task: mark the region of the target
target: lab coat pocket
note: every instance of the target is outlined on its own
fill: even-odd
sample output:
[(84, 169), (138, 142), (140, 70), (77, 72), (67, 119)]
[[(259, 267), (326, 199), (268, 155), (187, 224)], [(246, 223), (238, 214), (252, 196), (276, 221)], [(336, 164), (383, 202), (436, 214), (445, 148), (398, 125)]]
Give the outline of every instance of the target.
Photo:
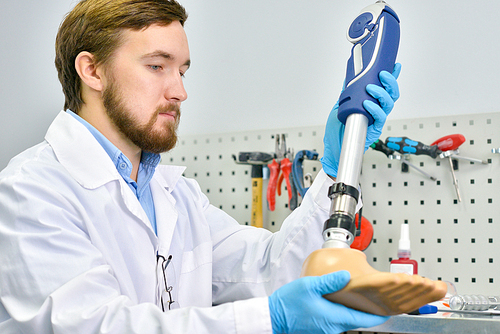
[(192, 250), (183, 252), (181, 271), (179, 283), (179, 300), (182, 301), (182, 306), (194, 306), (207, 307), (212, 306), (212, 250), (211, 243), (206, 242), (199, 245)]

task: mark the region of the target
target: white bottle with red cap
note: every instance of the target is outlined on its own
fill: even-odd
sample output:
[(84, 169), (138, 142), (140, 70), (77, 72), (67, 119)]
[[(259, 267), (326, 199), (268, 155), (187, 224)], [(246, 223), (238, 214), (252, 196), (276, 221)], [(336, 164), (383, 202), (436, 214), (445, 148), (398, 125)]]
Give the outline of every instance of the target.
[(391, 260), (390, 269), (390, 273), (406, 273), (411, 275), (414, 274), (418, 274), (418, 264), (416, 260), (411, 259), (411, 251), (409, 233), (409, 224), (402, 223), (401, 228), (401, 233), (398, 248), (398, 259)]

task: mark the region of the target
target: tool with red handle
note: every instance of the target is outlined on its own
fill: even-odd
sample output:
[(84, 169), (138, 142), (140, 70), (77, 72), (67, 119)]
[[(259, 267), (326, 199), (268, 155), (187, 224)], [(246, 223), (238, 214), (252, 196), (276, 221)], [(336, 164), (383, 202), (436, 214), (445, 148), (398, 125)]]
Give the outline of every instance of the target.
[(280, 135), (276, 135), (275, 151), (276, 157), (268, 166), (270, 172), (270, 176), (267, 191), (267, 197), (268, 207), (270, 211), (274, 211), (276, 202), (276, 192), (281, 196), (281, 185), (284, 178), (286, 181), (288, 193), (289, 207), (294, 208), (291, 202), (293, 198), (292, 187), (290, 180), (290, 176), (292, 168), (292, 164), (288, 157), (294, 155), (286, 149), (286, 138), (285, 134)]
[(285, 158), (281, 161), (280, 166), (281, 172), (282, 172), (279, 178), (277, 188), (278, 196), (281, 196), (281, 186), (284, 178), (286, 180), (286, 184), (288, 193), (289, 203), (292, 198), (292, 188), (290, 182), (290, 176), (292, 168), (292, 164), (290, 160), (287, 158)]
[(462, 145), (465, 141), (465, 136), (458, 134), (451, 135), (445, 136), (435, 141), (430, 145), (436, 145), (442, 152), (440, 155), (441, 158), (448, 158), (450, 165), (453, 181), (454, 186), (456, 191), (458, 201), (461, 202), (461, 198), (457, 179), (455, 174), (454, 169), (452, 158), (453, 152), (455, 152), (461, 144)]
[(435, 158), (443, 152), (453, 150), (457, 150), (459, 146), (465, 142), (465, 137), (460, 134), (451, 134), (443, 137), (437, 140), (430, 145), (427, 145), (421, 142), (413, 140), (407, 137), (388, 137), (386, 140), (386, 146), (395, 151), (403, 154), (426, 155)]
[(269, 181), (267, 191), (267, 198), (268, 208), (271, 212), (275, 210), (275, 208), (276, 188), (279, 174), (280, 172), (280, 164), (275, 160), (277, 159), (273, 159), (273, 160), (268, 166), (270, 173)]
[(461, 144), (465, 142), (465, 136), (458, 134), (453, 134), (455, 135), (450, 135), (443, 137), (439, 139), (434, 142), (443, 152), (440, 154), (440, 158), (445, 158), (449, 156), (456, 159), (460, 159), (483, 164), (487, 164), (488, 161), (475, 158), (467, 157), (459, 155), (458, 148)]
[(451, 134), (453, 135), (448, 135), (441, 138), (433, 142), (431, 145), (432, 146), (436, 145), (439, 150), (443, 152), (457, 149), (465, 142), (465, 138), (463, 135), (459, 134)]

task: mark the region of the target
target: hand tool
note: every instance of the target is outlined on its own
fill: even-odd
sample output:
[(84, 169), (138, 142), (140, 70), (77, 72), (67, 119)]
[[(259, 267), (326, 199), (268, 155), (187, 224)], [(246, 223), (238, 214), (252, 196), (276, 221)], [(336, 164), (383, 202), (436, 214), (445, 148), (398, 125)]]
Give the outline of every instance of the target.
[(289, 207), (292, 211), (296, 209), (298, 205), (298, 192), (293, 181), (293, 172), (292, 172), (289, 177), (290, 179), (290, 186), (292, 190), (292, 196), (289, 201)]
[[(276, 191), (277, 189), (278, 196), (281, 196), (281, 187), (282, 183), (285, 178), (285, 174), (288, 174), (289, 181), (290, 183), (286, 182), (291, 186), (289, 187), (287, 185), (287, 190), (289, 194), (289, 201), (293, 196), (293, 188), (294, 190), (293, 183), (292, 170), (293, 165), (292, 163), (294, 155), (293, 150), (288, 149), (288, 150), (285, 154), (286, 157), (290, 163), (290, 169), (288, 172), (288, 162), (285, 161), (285, 165), (287, 170), (282, 173), (279, 174), (279, 176)], [(283, 163), (280, 163), (280, 168), (282, 172), (283, 170), (283, 166), (282, 168)], [(283, 141), (283, 145), (286, 147), (285, 141)], [(292, 194), (290, 195), (290, 187), (292, 190)]]
[(456, 158), (457, 154), (456, 156), (455, 152), (459, 153), (457, 148), (465, 142), (465, 136), (458, 134), (453, 134), (442, 137), (432, 143), (432, 145), (435, 145), (442, 151), (439, 156), (441, 158), (447, 158), (450, 164), (450, 168), (452, 176), (453, 182), (457, 196), (458, 201), (461, 202), (461, 198), (458, 183), (458, 179), (456, 178), (455, 171), (452, 158)]
[(463, 135), (459, 134), (451, 134), (453, 135), (448, 135), (440, 138), (432, 143), (431, 145), (435, 145), (440, 149), (438, 150), (445, 151), (454, 150), (456, 149), (465, 142), (465, 138)]
[[(487, 164), (488, 161), (475, 158), (461, 156), (459, 153), (458, 147), (465, 142), (465, 137), (460, 134), (454, 134), (445, 136), (435, 141), (432, 145), (437, 145), (440, 150), (442, 151), (438, 157), (443, 158), (451, 157), (455, 159), (467, 160), (468, 161), (475, 162), (483, 164)], [(446, 154), (443, 153), (446, 152)]]
[(434, 158), (440, 157), (441, 158), (447, 158), (450, 164), (453, 182), (457, 195), (458, 202), (461, 198), (452, 158), (461, 159), (482, 163), (487, 163), (481, 160), (467, 157), (458, 156), (458, 147), (465, 142), (465, 136), (458, 134), (453, 134), (440, 138), (430, 145), (426, 145), (420, 142), (412, 140), (406, 137), (390, 137), (386, 139), (386, 145), (390, 148), (398, 152), (406, 154), (413, 154), (417, 155), (424, 154)]
[[(452, 176), (453, 182), (457, 196), (458, 201), (461, 202), (461, 197), (459, 189), (458, 180), (455, 174), (455, 170), (458, 166), (455, 168), (452, 158), (458, 158), (458, 147), (465, 142), (465, 136), (458, 134), (454, 134), (452, 135), (448, 135), (437, 140), (432, 144), (438, 146), (442, 152), (439, 157), (443, 159), (447, 158), (449, 162)], [(481, 160), (474, 159), (476, 163), (477, 162), (482, 162)], [(470, 160), (470, 158), (466, 158), (466, 160)], [(465, 158), (464, 156), (459, 158)]]
[(455, 150), (451, 150), (449, 151), (443, 152), (438, 156), (441, 158), (445, 158), (450, 157), (454, 159), (464, 160), (482, 164), (486, 164), (489, 163), (485, 160), (477, 159), (478, 158), (467, 157), (459, 155), (459, 150), (457, 149)]
[(404, 154), (412, 154), (419, 155), (423, 154), (428, 155), (433, 158), (439, 156), (443, 159), (442, 153), (452, 151), (451, 157), (485, 164), (488, 163), (483, 160), (467, 157), (459, 156), (457, 149), (465, 140), (465, 136), (458, 134), (453, 134), (441, 138), (430, 145), (426, 145), (420, 142), (412, 140), (406, 137), (390, 137), (386, 139), (386, 143), (389, 148)]
[(252, 202), (251, 221), (251, 225), (257, 227), (263, 227), (262, 200), (263, 172), (263, 165), (267, 164), (267, 162), (272, 160), (275, 157), (271, 154), (263, 152), (240, 152), (238, 158), (234, 154), (232, 157), (237, 164), (252, 165), (251, 173), (252, 183)]
[(447, 151), (449, 152), (444, 152), (442, 156), (441, 154), (441, 158), (448, 158), (449, 163), (453, 181), (453, 185), (454, 185), (456, 192), (458, 201), (461, 202), (461, 198), (458, 183), (458, 179), (456, 178), (455, 171), (455, 167), (451, 156), (452, 155), (447, 153), (451, 152), (453, 151)]
[(465, 137), (462, 135), (456, 134), (454, 135), (448, 135), (437, 140), (432, 144), (441, 148), (442, 154), (440, 154), (440, 158), (448, 158), (454, 186), (456, 191), (458, 201), (461, 202), (461, 198), (458, 183), (458, 179), (456, 178), (454, 164), (453, 166), (453, 161), (451, 156), (454, 151), (458, 149), (459, 146), (465, 142)]
[(384, 142), (379, 139), (377, 139), (374, 143), (370, 145), (370, 148), (383, 153), (389, 158), (390, 158), (390, 156), (394, 154), (395, 151), (387, 146)]
[(453, 182), (457, 196), (458, 201), (461, 202), (461, 198), (458, 183), (458, 179), (456, 178), (454, 164), (453, 166), (453, 161), (451, 156), (453, 151), (458, 149), (459, 146), (465, 142), (465, 136), (456, 134), (458, 135), (452, 135), (443, 137), (435, 141), (434, 144), (440, 146), (444, 154), (439, 156), (442, 158), (447, 158), (450, 164), (450, 168), (452, 176)]
[[(289, 209), (293, 211), (298, 205), (298, 196), (297, 189), (294, 184), (293, 179), (293, 163), (292, 165), (292, 169), (290, 170), (289, 177), (288, 175), (289, 180), (287, 183), (287, 188), (289, 196)], [(285, 173), (281, 173), (278, 180), (277, 189), (278, 196), (281, 196), (281, 189), (282, 183), (285, 177)], [(293, 150), (288, 149), (287, 153), (286, 154), (289, 161), (293, 161), (294, 159), (294, 155)]]
[(305, 186), (303, 171), (303, 160), (307, 158), (309, 160), (318, 160), (318, 153), (314, 151), (308, 150), (300, 150), (295, 156), (292, 167), (292, 174), (294, 183), (301, 197), (303, 198), (309, 187), (310, 186)]
[(379, 140), (377, 140), (371, 145), (369, 146), (373, 149), (381, 152), (385, 154), (389, 159), (394, 160), (399, 160), (401, 163), (413, 168), (425, 176), (429, 178), (434, 181), (438, 180), (437, 179), (437, 178), (427, 173), (421, 169), (414, 165), (410, 163), (407, 159), (405, 155), (402, 155), (387, 146), (383, 141)]
[(407, 165), (407, 166), (412, 168), (416, 170), (428, 178), (433, 181), (435, 181), (438, 179), (437, 178), (426, 172), (408, 161), (408, 157), (405, 155), (401, 155), (396, 153), (388, 157), (392, 160), (398, 160), (403, 164)]
[(348, 61), (345, 82), (345, 88), (339, 98), (338, 119), (345, 124), (344, 134), (336, 182), (330, 189), (329, 196), (332, 200), (329, 219), (324, 224), (323, 236), (325, 241), (323, 248), (333, 247), (342, 248), (349, 248), (354, 238), (356, 227), (354, 222), (356, 207), (359, 195), (357, 188), (365, 146), (367, 127), (374, 123), (374, 118), (363, 108), (363, 101), (368, 100), (378, 103), (379, 102), (366, 92), (366, 85), (371, 84), (382, 86), (378, 74), (383, 70), (393, 72), (399, 44), (400, 34), (399, 19), (396, 13), (383, 0), (375, 3), (364, 8), (348, 29), (347, 38), (353, 45), (350, 57)]
[[(288, 157), (292, 153), (286, 149), (286, 143), (285, 134), (281, 135), (281, 142), (280, 139), (280, 135), (277, 133), (275, 140), (275, 152), (276, 158), (271, 160), (273, 161), (268, 165), (270, 172), (270, 176), (267, 191), (267, 197), (268, 207), (270, 211), (274, 211), (275, 209), (276, 188), (278, 183), (278, 178), (281, 171), (286, 182), (287, 186), (289, 202), (292, 198), (292, 188), (290, 182), (290, 177), (292, 165)], [(281, 194), (281, 189), (278, 189), (279, 195)], [(290, 208), (290, 202), (289, 205)]]
[(388, 137), (386, 140), (386, 144), (389, 148), (402, 154), (427, 155), (435, 159), (441, 152), (437, 145), (433, 145), (429, 146), (417, 141), (412, 140), (407, 137)]

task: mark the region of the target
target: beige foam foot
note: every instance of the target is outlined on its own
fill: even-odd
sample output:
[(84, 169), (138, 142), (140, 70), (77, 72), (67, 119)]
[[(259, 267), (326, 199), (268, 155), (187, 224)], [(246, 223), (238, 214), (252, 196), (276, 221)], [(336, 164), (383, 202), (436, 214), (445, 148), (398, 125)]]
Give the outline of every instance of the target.
[(328, 300), (365, 312), (385, 316), (411, 312), (428, 303), (436, 301), (444, 297), (447, 291), (447, 284), (441, 281), (435, 281), (416, 275), (411, 275), (400, 273), (381, 272), (370, 266), (366, 260), (366, 255), (359, 250), (344, 248), (324, 248), (311, 253), (303, 264), (301, 276), (318, 276), (341, 270), (346, 270), (350, 272), (352, 278), (345, 288), (337, 292), (323, 296)]

